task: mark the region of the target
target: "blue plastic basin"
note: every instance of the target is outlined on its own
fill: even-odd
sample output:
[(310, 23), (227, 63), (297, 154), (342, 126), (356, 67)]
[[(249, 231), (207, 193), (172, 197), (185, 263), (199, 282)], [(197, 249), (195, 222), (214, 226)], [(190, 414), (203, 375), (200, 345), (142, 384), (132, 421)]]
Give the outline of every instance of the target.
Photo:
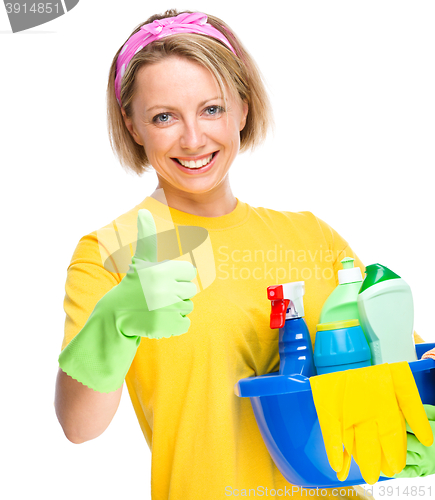
[[(291, 484), (308, 488), (327, 488), (365, 484), (358, 466), (353, 459), (348, 477), (345, 481), (339, 481), (334, 470), (330, 467), (325, 448), (308, 378), (301, 375), (289, 376), (274, 372), (263, 376), (241, 379), (235, 386), (236, 396), (250, 398), (258, 426), (271, 457), (282, 474)], [(415, 344), (418, 360), (409, 363), (423, 403), (435, 405), (435, 359), (420, 359), (425, 352), (435, 347), (435, 343)], [(379, 477), (379, 481), (384, 481), (390, 478)]]

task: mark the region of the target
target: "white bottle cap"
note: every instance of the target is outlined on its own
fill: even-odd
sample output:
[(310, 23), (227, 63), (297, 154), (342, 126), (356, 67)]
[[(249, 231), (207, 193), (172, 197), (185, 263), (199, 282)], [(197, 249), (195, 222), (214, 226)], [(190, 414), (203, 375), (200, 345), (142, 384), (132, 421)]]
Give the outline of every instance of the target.
[(353, 267), (354, 258), (346, 257), (341, 262), (343, 266), (343, 269), (338, 271), (338, 275), (339, 285), (344, 284), (358, 282), (362, 281), (362, 275), (360, 267)]
[(286, 315), (286, 319), (304, 317), (304, 310), (303, 297), (305, 289), (304, 286), (304, 281), (300, 281), (298, 282), (293, 282), (282, 285), (284, 298), (290, 300), (288, 311)]

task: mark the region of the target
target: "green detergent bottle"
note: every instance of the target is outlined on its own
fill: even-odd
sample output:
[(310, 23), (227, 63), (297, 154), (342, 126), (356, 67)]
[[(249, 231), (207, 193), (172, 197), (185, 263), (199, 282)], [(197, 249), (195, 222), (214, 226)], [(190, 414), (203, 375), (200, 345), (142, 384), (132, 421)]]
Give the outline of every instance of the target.
[(341, 262), (344, 269), (338, 271), (338, 276), (339, 284), (334, 290), (325, 302), (321, 311), (319, 323), (326, 323), (349, 320), (359, 319), (357, 302), (358, 294), (362, 284), (362, 275), (360, 267), (354, 267), (354, 258), (346, 257)]
[(402, 361), (417, 361), (413, 335), (414, 311), (412, 292), (408, 284), (398, 275), (386, 267), (379, 264), (373, 264), (366, 267), (366, 276), (358, 296), (358, 309), (361, 326), (368, 341), (372, 356), (372, 364), (392, 363)]

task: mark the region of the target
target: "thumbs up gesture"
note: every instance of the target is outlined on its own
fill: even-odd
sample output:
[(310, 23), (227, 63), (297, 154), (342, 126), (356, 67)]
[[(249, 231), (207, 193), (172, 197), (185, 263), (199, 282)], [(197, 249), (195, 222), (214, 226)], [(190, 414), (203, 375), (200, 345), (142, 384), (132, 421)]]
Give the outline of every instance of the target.
[(195, 267), (189, 262), (185, 261), (168, 260), (161, 262), (157, 262), (157, 242), (156, 227), (151, 213), (145, 209), (141, 209), (138, 214), (138, 237), (136, 251), (132, 259), (132, 263), (125, 277), (117, 287), (123, 290), (116, 290), (116, 299), (112, 307), (117, 310), (131, 313), (131, 322), (127, 321), (125, 335), (131, 335), (146, 336), (154, 339), (187, 333), (191, 321), (185, 316), (193, 311), (193, 304), (190, 299), (197, 293), (196, 285), (190, 281), (196, 277), (197, 272)]
[(151, 213), (144, 209), (138, 212), (138, 238), (136, 250), (127, 274), (120, 283), (109, 291), (99, 300), (83, 328), (71, 341), (60, 354), (59, 359), (60, 368), (71, 377), (96, 391), (105, 393), (117, 390), (122, 384), (132, 362), (142, 337), (153, 339), (176, 336), (187, 332), (190, 325), (190, 319), (186, 317), (193, 309), (192, 297), (197, 293), (196, 285), (190, 281), (196, 277), (196, 268), (188, 261), (169, 261), (157, 262), (157, 237), (155, 224)]

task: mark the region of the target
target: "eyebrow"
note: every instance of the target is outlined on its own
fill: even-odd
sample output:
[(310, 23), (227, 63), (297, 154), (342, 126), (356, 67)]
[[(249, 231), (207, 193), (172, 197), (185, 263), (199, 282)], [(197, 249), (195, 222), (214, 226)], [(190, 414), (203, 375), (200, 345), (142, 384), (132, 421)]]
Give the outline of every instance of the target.
[[(157, 109), (173, 110), (177, 109), (169, 105), (155, 105), (145, 110), (146, 112), (150, 112), (154, 110), (155, 109)], [(199, 103), (199, 108), (203, 106), (207, 103), (214, 100), (221, 99), (219, 100), (224, 100), (222, 96), (216, 96), (209, 99), (207, 99)]]

